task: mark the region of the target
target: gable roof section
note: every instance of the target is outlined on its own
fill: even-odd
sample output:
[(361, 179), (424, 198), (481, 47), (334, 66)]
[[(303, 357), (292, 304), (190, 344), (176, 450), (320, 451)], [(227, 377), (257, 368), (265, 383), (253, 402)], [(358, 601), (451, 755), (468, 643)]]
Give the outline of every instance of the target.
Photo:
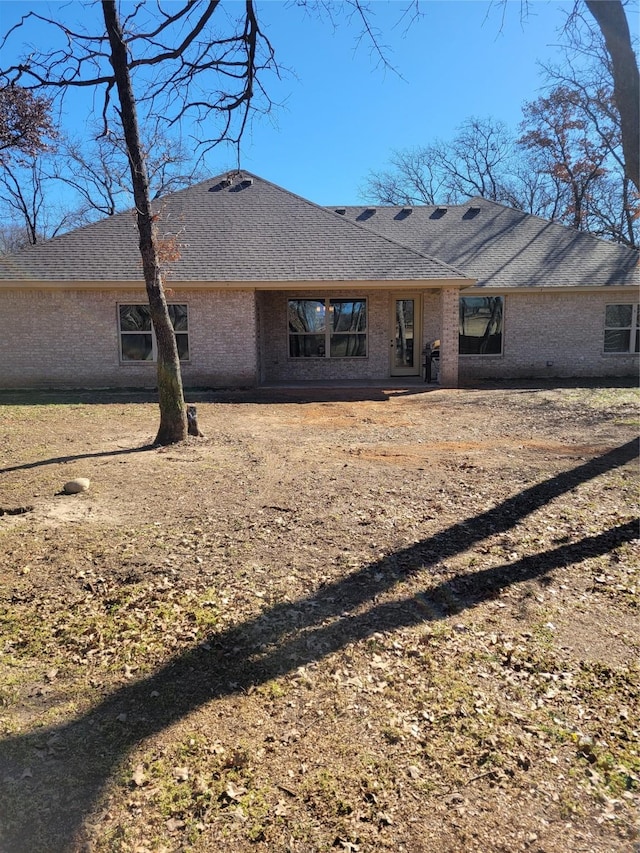
[(639, 286), (638, 252), (630, 248), (605, 241), (585, 233), (478, 197), (462, 205), (401, 207), (392, 206), (332, 208), (343, 210), (345, 217), (420, 251), (434, 256), (478, 279), (476, 287), (506, 288), (553, 287)]
[[(392, 236), (380, 235), (328, 209), (319, 206), (244, 171), (229, 183), (224, 175), (171, 194), (157, 202), (160, 236), (174, 236), (180, 248), (180, 259), (170, 265), (170, 282), (328, 282), (384, 281), (439, 282), (446, 280), (466, 286), (473, 283), (465, 274), (413, 248), (398, 243)], [(30, 282), (142, 282), (142, 273), (134, 215), (129, 211), (81, 228), (0, 259), (0, 280)]]

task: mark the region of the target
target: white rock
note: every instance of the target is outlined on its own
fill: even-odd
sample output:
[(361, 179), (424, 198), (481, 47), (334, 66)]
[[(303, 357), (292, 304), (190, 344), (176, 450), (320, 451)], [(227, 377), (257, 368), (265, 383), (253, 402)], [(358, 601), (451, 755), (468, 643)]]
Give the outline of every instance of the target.
[(67, 494), (75, 494), (87, 491), (90, 486), (90, 480), (86, 478), (78, 477), (64, 484), (63, 491)]

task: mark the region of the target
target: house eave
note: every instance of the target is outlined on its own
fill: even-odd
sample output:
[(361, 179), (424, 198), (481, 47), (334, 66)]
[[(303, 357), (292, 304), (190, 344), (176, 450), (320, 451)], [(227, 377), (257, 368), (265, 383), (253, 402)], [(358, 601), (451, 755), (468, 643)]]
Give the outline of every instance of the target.
[(627, 293), (638, 292), (638, 285), (633, 283), (626, 284), (584, 285), (548, 285), (501, 287), (492, 287), (480, 285), (475, 285), (461, 290), (461, 294), (476, 295), (494, 295), (543, 293), (547, 295), (565, 293), (596, 293), (609, 292), (616, 293), (623, 292)]
[[(467, 288), (475, 283), (475, 279), (443, 279), (422, 280), (355, 280), (297, 280), (239, 281), (175, 281), (170, 279), (164, 282), (165, 291), (181, 291), (198, 289), (211, 290), (277, 291), (288, 290), (366, 290), (377, 289), (411, 291), (440, 289), (446, 287)], [(143, 280), (36, 280), (0, 280), (0, 290), (117, 290), (121, 291), (146, 289)]]

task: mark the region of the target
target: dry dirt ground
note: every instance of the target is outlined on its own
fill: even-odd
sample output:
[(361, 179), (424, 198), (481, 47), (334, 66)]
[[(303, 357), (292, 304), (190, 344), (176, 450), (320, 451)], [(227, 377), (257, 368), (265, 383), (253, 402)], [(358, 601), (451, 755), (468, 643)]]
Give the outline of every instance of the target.
[[(0, 394), (0, 850), (4, 853), (222, 851), (343, 851), (591, 853), (638, 850), (638, 797), (640, 790), (638, 580), (639, 555), (637, 439), (640, 411), (636, 388), (525, 385), (446, 390), (417, 386), (391, 390), (192, 394), (205, 437), (167, 448), (149, 447), (157, 426), (157, 406), (148, 395)], [(74, 496), (60, 494), (63, 483), (78, 476), (91, 478), (90, 491)]]

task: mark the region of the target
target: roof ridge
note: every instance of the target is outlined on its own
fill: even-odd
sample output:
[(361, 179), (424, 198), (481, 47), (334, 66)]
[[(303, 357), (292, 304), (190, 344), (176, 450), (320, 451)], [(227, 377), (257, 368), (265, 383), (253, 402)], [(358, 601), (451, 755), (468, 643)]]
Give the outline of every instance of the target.
[[(555, 229), (569, 230), (581, 240), (588, 239), (618, 250), (623, 250), (640, 255), (640, 247), (634, 247), (612, 241), (600, 236), (585, 231), (581, 231), (571, 226), (558, 221), (546, 218), (538, 214), (530, 213), (519, 208), (477, 195), (462, 203), (418, 204), (404, 204), (394, 205), (367, 203), (352, 205), (332, 205), (326, 206), (334, 209), (340, 206), (350, 211), (362, 208), (381, 208), (385, 210), (401, 210), (405, 208), (410, 208), (426, 211), (432, 209), (444, 208), (451, 209), (461, 209), (477, 203), (481, 203), (487, 206), (493, 206), (509, 213), (517, 213), (527, 218), (536, 220)], [(373, 226), (364, 226), (374, 230)]]

